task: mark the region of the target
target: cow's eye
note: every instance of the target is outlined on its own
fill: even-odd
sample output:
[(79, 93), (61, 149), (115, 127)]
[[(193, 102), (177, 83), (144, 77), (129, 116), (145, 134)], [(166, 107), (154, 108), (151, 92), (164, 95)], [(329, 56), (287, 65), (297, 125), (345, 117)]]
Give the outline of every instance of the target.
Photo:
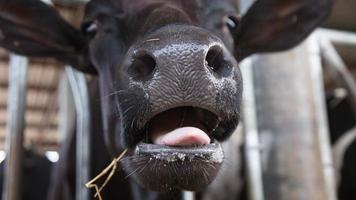
[(97, 24), (95, 23), (91, 23), (93, 24), (89, 24), (91, 25), (87, 27), (86, 32), (89, 33), (96, 32), (97, 30)]
[(88, 36), (91, 37), (95, 36), (96, 32), (97, 34), (98, 26), (98, 21), (96, 20), (92, 22), (85, 23), (82, 28), (83, 33)]
[(226, 25), (230, 30), (234, 30), (238, 27), (239, 23), (239, 18), (236, 16), (232, 15), (228, 15), (224, 17), (224, 22)]

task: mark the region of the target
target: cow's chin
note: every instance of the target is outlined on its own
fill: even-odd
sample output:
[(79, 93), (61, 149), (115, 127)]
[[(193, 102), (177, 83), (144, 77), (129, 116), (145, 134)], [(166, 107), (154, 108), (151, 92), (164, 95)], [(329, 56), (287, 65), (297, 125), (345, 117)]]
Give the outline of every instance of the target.
[(215, 114), (209, 111), (203, 109), (190, 107), (181, 107), (168, 110), (159, 114), (151, 119), (148, 123), (146, 133), (147, 135), (143, 141), (138, 144), (129, 152), (130, 156), (127, 160), (126, 167), (130, 176), (134, 178), (139, 184), (148, 189), (156, 191), (168, 191), (178, 189), (183, 190), (198, 191), (203, 189), (214, 180), (224, 159), (223, 151), (221, 145), (215, 140), (213, 136), (220, 123), (219, 117)]
[(223, 161), (223, 152), (220, 144), (216, 143), (200, 146), (191, 145), (187, 146), (173, 146), (149, 144), (145, 143), (140, 143), (136, 148), (134, 155), (136, 161), (131, 163), (131, 168), (138, 171), (132, 175), (139, 184), (148, 189), (156, 191), (168, 191), (176, 189), (195, 191), (199, 191), (203, 189), (214, 180), (218, 172)]

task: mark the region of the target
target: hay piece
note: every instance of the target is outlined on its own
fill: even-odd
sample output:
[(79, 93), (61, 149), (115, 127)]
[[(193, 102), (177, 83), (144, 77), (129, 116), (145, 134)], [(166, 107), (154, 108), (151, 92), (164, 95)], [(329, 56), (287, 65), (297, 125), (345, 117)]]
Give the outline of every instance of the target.
[[(98, 197), (99, 200), (102, 200), (100, 193), (102, 190), (107, 184), (114, 174), (117, 168), (117, 164), (126, 153), (128, 149), (125, 149), (118, 157), (113, 159), (113, 160), (104, 170), (91, 180), (86, 183), (85, 186), (89, 189), (94, 188), (96, 192), (94, 196), (94, 197)], [(110, 170), (110, 172), (103, 184), (99, 188), (97, 184), (95, 184), (96, 181), (107, 174), (109, 172)]]

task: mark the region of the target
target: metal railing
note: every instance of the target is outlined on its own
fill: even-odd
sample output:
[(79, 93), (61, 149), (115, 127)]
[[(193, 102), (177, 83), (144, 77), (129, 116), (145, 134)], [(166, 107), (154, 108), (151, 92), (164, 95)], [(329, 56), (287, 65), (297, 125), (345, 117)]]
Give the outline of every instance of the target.
[(7, 115), (6, 138), (6, 152), (7, 156), (5, 162), (5, 168), (3, 190), (3, 194), (2, 199), (13, 200), (21, 200), (21, 182), (23, 150), (24, 133), (25, 123), (26, 96), (26, 88), (28, 65), (28, 59), (24, 57), (12, 54), (10, 55), (9, 74), (9, 82)]
[[(2, 199), (13, 200), (18, 200), (22, 199), (21, 194), (22, 167), (24, 134), (25, 127), (26, 95), (26, 85), (27, 75), (28, 59), (24, 57), (15, 55), (10, 56), (9, 78), (9, 89), (7, 115), (7, 123), (6, 150), (7, 158), (5, 162), (5, 175), (3, 193)], [(85, 75), (67, 66), (66, 71), (72, 91), (77, 115), (76, 135), (77, 139), (76, 148), (77, 146), (76, 155), (76, 175), (77, 173), (76, 182), (76, 199), (81, 200), (85, 200), (89, 199), (89, 192), (85, 187), (85, 183), (89, 180), (90, 164), (90, 124), (89, 101)]]
[(76, 163), (76, 200), (89, 200), (89, 190), (85, 187), (85, 183), (89, 180), (90, 168), (90, 113), (88, 92), (86, 80), (84, 74), (70, 67), (66, 67), (65, 71), (69, 81), (72, 91), (76, 112)]

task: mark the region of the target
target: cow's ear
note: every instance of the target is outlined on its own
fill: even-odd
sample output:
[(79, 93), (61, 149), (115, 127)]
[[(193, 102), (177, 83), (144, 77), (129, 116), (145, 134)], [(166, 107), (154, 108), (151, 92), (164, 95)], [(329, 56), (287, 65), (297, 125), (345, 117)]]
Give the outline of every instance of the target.
[(87, 43), (85, 39), (78, 30), (73, 27), (62, 18), (55, 9), (38, 0), (0, 0), (0, 46), (12, 52), (23, 55), (33, 57), (51, 57), (71, 65), (79, 70), (84, 72), (95, 73), (95, 69), (91, 65), (87, 56)]
[(257, 0), (242, 18), (235, 29), (231, 29), (234, 38), (235, 46), (235, 55), (238, 60), (240, 60), (254, 53), (263, 52), (272, 52), (285, 50), (295, 46), (308, 36), (328, 15), (333, 4), (333, 0)]

